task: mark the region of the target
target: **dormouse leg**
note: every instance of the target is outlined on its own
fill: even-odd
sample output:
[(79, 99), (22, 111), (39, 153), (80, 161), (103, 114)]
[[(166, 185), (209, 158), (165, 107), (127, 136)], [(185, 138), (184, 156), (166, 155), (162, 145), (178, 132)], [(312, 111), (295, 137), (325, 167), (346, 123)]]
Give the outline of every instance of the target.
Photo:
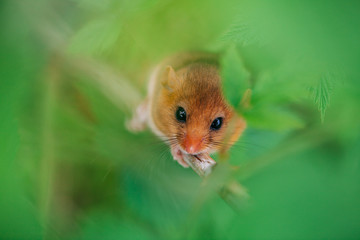
[(127, 121), (126, 126), (129, 131), (134, 132), (139, 132), (145, 129), (146, 127), (147, 120), (149, 108), (148, 106), (149, 102), (147, 98), (146, 98), (134, 111), (132, 119), (129, 121)]

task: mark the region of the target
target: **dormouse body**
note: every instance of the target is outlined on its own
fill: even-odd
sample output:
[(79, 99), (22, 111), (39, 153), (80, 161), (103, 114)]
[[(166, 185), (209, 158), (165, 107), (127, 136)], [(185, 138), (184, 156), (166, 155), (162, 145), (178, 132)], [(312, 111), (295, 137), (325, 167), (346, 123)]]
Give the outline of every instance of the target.
[[(187, 163), (183, 160), (183, 154), (187, 154), (196, 155), (206, 153), (210, 154), (215, 152), (224, 147), (229, 148), (239, 137), (245, 128), (246, 125), (244, 119), (236, 114), (232, 108), (226, 101), (223, 94), (217, 56), (213, 54), (201, 53), (184, 53), (170, 58), (166, 60), (161, 64), (157, 66), (150, 79), (147, 98), (139, 107), (136, 114), (131, 123), (131, 128), (140, 130), (143, 129), (146, 123), (152, 131), (170, 145), (172, 155), (182, 166), (187, 167)], [(231, 133), (227, 132), (230, 122), (232, 125)]]

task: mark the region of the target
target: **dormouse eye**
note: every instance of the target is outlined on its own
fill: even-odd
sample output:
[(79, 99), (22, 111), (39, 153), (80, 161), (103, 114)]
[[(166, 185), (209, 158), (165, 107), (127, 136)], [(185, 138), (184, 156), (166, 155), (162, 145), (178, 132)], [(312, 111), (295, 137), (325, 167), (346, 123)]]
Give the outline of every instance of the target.
[(212, 123), (210, 127), (211, 130), (219, 130), (221, 128), (223, 119), (222, 117), (219, 117), (215, 119)]
[(184, 122), (182, 123), (186, 122), (186, 112), (182, 107), (178, 107), (177, 111), (176, 109), (176, 115), (175, 113), (176, 119), (180, 122)]

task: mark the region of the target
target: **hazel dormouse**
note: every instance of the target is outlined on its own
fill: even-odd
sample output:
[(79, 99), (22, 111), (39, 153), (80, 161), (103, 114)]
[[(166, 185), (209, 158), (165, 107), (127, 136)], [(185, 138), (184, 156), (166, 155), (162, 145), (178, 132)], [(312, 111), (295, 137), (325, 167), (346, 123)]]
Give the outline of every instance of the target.
[[(170, 150), (173, 157), (178, 163), (184, 167), (188, 167), (188, 163), (184, 159), (184, 154), (188, 154), (196, 156), (203, 154), (211, 154), (223, 149), (228, 149), (238, 140), (246, 126), (245, 120), (235, 112), (233, 108), (228, 104), (223, 95), (218, 57), (216, 54), (204, 53), (183, 53), (168, 58), (157, 66), (151, 75), (149, 81), (147, 97), (139, 106), (136, 110), (132, 119), (129, 123), (129, 128), (134, 131), (141, 131), (147, 126), (159, 137), (170, 146)], [(232, 125), (230, 136), (227, 129), (231, 124)]]

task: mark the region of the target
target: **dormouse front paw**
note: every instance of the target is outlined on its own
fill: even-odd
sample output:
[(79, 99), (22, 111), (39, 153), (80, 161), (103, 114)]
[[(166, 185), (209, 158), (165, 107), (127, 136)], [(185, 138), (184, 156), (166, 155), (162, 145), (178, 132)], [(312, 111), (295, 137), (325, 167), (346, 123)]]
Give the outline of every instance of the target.
[(185, 160), (184, 161), (183, 154), (185, 154), (181, 151), (179, 146), (171, 146), (171, 153), (174, 159), (175, 160), (182, 166), (185, 168), (188, 168), (189, 166)]
[(131, 120), (126, 122), (126, 126), (129, 131), (134, 132), (139, 132), (145, 129), (146, 125), (147, 118), (148, 114), (148, 101), (146, 98), (136, 109)]

